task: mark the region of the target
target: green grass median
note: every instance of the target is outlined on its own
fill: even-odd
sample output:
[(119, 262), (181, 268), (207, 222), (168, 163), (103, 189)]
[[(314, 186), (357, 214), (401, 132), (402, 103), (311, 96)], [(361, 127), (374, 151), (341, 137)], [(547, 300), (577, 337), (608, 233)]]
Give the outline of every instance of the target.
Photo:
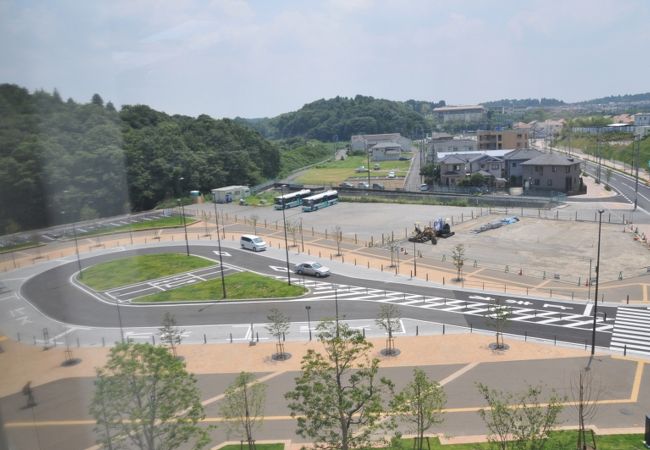
[[(300, 296), (306, 291), (303, 287), (295, 284), (290, 286), (286, 282), (249, 272), (240, 272), (225, 276), (227, 296), (226, 301), (234, 300), (264, 298), (283, 298)], [(192, 301), (223, 300), (222, 278), (218, 277), (214, 279), (138, 298), (134, 302), (151, 303), (179, 301)]]
[[(646, 448), (643, 443), (643, 435), (639, 434), (625, 434), (621, 435), (606, 435), (596, 436), (596, 442), (599, 450), (642, 450)], [(552, 432), (544, 448), (550, 450), (556, 450), (575, 449), (577, 440), (577, 431), (558, 431)], [(432, 437), (430, 440), (430, 450), (488, 450), (494, 447), (487, 443), (472, 443), (462, 444), (442, 445), (437, 437)], [(413, 439), (402, 439), (397, 446), (390, 446), (385, 448), (385, 450), (413, 450)]]
[(174, 274), (214, 265), (215, 262), (202, 258), (175, 253), (142, 255), (101, 263), (83, 270), (81, 282), (94, 289), (100, 291), (143, 281), (150, 280)]

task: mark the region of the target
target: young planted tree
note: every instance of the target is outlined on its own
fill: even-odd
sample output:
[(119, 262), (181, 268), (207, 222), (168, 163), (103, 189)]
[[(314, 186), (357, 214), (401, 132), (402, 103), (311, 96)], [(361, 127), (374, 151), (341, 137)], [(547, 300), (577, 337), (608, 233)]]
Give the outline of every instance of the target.
[(275, 338), (277, 339), (276, 348), (276, 352), (273, 356), (273, 359), (280, 360), (288, 359), (289, 355), (284, 350), (284, 340), (285, 336), (288, 332), (290, 325), (289, 318), (277, 309), (273, 308), (267, 318), (269, 322), (265, 329)]
[(503, 336), (509, 320), (512, 316), (512, 310), (509, 306), (505, 305), (503, 299), (499, 298), (495, 298), (488, 306), (488, 310), (485, 314), (487, 325), (495, 330), (496, 340), (493, 348), (499, 350), (504, 350), (508, 348), (504, 342), (504, 338)]
[(479, 382), (477, 386), (481, 395), (487, 403), (489, 408), (479, 410), (479, 414), (489, 430), (488, 440), (492, 445), (501, 450), (514, 449), (541, 450), (543, 449), (553, 428), (558, 422), (558, 417), (563, 408), (561, 402), (565, 400), (552, 391), (548, 398), (542, 401), (542, 388), (538, 386), (531, 386), (523, 393), (515, 394), (494, 390)]
[[(394, 398), (391, 402), (391, 410), (396, 414), (398, 419), (408, 424), (410, 432), (416, 435), (413, 449), (420, 450), (424, 448), (425, 433), (434, 425), (443, 422), (442, 410), (446, 403), (446, 396), (444, 390), (437, 381), (429, 379), (421, 369), (415, 368), (413, 372), (413, 380), (400, 392)], [(431, 448), (428, 437), (426, 437), (427, 447)]]
[(204, 416), (195, 377), (187, 372), (182, 361), (174, 357), (164, 348), (141, 343), (120, 343), (111, 349), (108, 361), (104, 367), (97, 370), (96, 389), (89, 411), (96, 421), (95, 430), (98, 444), (105, 448), (135, 448), (145, 450), (168, 450), (189, 446), (195, 449), (204, 447), (209, 441), (207, 432), (197, 424)]
[(370, 447), (373, 441), (377, 438), (374, 432), (388, 425), (380, 422), (380, 416), (384, 409), (382, 396), (387, 390), (392, 393), (393, 385), (389, 380), (378, 377), (379, 359), (369, 357), (372, 346), (361, 333), (342, 323), (338, 325), (331, 321), (323, 321), (317, 327), (318, 338), (324, 348), (324, 354), (309, 349), (302, 361), (301, 374), (295, 379), (296, 387), (285, 395), (289, 402), (292, 417), (297, 419), (297, 434), (312, 441), (316, 448), (344, 450), (355, 448)]
[(463, 244), (457, 244), (452, 251), (452, 257), (453, 263), (457, 270), (457, 274), (456, 281), (460, 282), (463, 278), (462, 277), (462, 269), (464, 265), (465, 259), (465, 249)]
[(257, 225), (259, 220), (259, 216), (255, 214), (250, 216), (250, 219), (253, 226), (253, 234), (256, 235), (257, 233)]
[(394, 332), (400, 329), (400, 313), (399, 309), (396, 305), (383, 303), (380, 306), (378, 317), (376, 320), (376, 324), (386, 332), (388, 336), (386, 342), (386, 347), (382, 353), (387, 356), (391, 356), (397, 354), (394, 344)]
[[(577, 450), (597, 449), (596, 442), (593, 430), (587, 430), (587, 423), (595, 417), (598, 407), (598, 401), (600, 394), (600, 388), (594, 383), (592, 372), (587, 368), (581, 370), (575, 379), (571, 383), (571, 394), (574, 406), (578, 414), (578, 426)], [(590, 440), (590, 445), (586, 442)], [(589, 439), (587, 436), (589, 432)]]
[(178, 328), (174, 315), (166, 311), (163, 321), (162, 326), (159, 330), (160, 339), (162, 343), (170, 348), (173, 356), (177, 357), (176, 349), (177, 345), (180, 345), (182, 340), (182, 336), (185, 330)]
[(291, 243), (290, 247), (296, 247), (298, 246), (297, 235), (300, 225), (299, 221), (297, 221), (287, 220), (286, 223), (287, 231), (291, 237), (292, 245)]
[(341, 256), (341, 252), (342, 232), (341, 227), (337, 225), (335, 228), (335, 239), (337, 247), (337, 251), (336, 256)]
[(225, 421), (229, 437), (233, 433), (239, 434), (247, 443), (249, 450), (255, 449), (254, 430), (260, 426), (263, 420), (264, 408), (267, 387), (265, 384), (256, 382), (253, 374), (245, 372), (241, 372), (230, 386), (226, 390), (221, 405), (220, 412)]

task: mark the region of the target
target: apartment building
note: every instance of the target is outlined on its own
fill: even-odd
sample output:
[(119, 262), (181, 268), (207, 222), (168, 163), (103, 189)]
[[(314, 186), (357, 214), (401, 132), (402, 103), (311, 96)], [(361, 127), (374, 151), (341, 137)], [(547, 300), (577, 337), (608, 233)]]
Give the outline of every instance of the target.
[(477, 131), (478, 143), (478, 150), (520, 149), (529, 147), (528, 141), (529, 137), (528, 131), (521, 129), (515, 130), (490, 131), (482, 130)]

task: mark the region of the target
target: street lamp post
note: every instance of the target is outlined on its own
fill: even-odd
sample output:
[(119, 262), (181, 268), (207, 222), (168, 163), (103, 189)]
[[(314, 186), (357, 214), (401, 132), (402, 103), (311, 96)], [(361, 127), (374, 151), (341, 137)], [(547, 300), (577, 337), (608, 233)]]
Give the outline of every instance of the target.
[(635, 159), (636, 163), (635, 174), (635, 190), (634, 207), (634, 211), (638, 210), (637, 209), (638, 197), (639, 171), (640, 155), (640, 139), (639, 135), (635, 136), (634, 144), (636, 145), (635, 150)]
[(75, 248), (76, 256), (79, 272), (79, 278), (81, 279), (83, 276), (82, 267), (81, 265), (79, 252), (77, 235), (76, 232), (76, 228), (74, 222), (72, 224), (73, 235), (75, 243)]
[[(75, 251), (76, 257), (79, 273), (79, 278), (82, 278), (83, 275), (81, 262), (80, 261), (80, 257), (78, 245), (78, 240), (76, 232), (76, 228), (74, 222), (71, 223), (72, 226), (73, 236), (75, 244)], [(61, 214), (64, 215), (67, 213), (65, 211), (61, 211)]]
[(185, 239), (187, 257), (188, 256), (190, 255), (188, 239), (187, 230), (186, 219), (185, 217), (184, 206), (180, 197), (177, 201), (181, 208), (182, 214), (182, 223), (183, 223)]
[(120, 329), (121, 343), (124, 343), (124, 336), (123, 325), (120, 307), (119, 304), (119, 299), (115, 299), (115, 303), (117, 311), (119, 327)]
[(282, 210), (284, 229), (285, 250), (286, 258), (286, 265), (288, 280), (288, 285), (291, 285), (291, 277), (289, 257), (288, 246), (287, 228), (286, 219), (285, 206), (284, 189), (285, 185), (281, 185), (282, 205)]
[(603, 209), (598, 209), (599, 216), (598, 239), (596, 265), (595, 269), (596, 279), (595, 289), (594, 306), (593, 319), (592, 336), (591, 355), (593, 356), (595, 353), (596, 329), (598, 294), (599, 283), (600, 263), (601, 235)]
[(309, 341), (313, 340), (312, 339), (312, 334), (310, 322), (310, 314), (311, 306), (307, 305), (305, 307), (307, 314), (308, 327), (309, 337)]
[(218, 250), (219, 254), (220, 268), (221, 273), (222, 287), (223, 298), (225, 299), (227, 298), (224, 271), (220, 238), (219, 229), (218, 213), (217, 210), (216, 203), (213, 203), (214, 207), (216, 225), (217, 229)]
[(414, 239), (413, 244), (413, 257), (414, 273), (414, 277), (417, 276), (417, 262), (416, 243)]
[(371, 149), (366, 149), (367, 157), (367, 168), (366, 166), (367, 173), (368, 187), (370, 187), (370, 176), (371, 178), (370, 171), (370, 157)]

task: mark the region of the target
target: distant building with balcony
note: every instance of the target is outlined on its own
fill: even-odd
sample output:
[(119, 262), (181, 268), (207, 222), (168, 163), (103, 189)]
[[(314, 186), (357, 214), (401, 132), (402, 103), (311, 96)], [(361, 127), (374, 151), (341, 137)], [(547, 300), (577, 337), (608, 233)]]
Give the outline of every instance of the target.
[(434, 108), (433, 113), (436, 118), (444, 123), (451, 122), (460, 122), (467, 123), (484, 121), (487, 113), (485, 108), (480, 105), (468, 105), (466, 106), (449, 106)]
[(427, 148), (426, 162), (434, 162), (438, 159), (437, 155), (441, 153), (448, 153), (461, 152), (465, 153), (470, 152), (477, 151), (477, 141), (472, 139), (443, 139), (439, 140), (435, 140), (430, 142)]
[(634, 125), (637, 126), (650, 126), (650, 113), (636, 113), (638, 114), (634, 114)]
[(528, 141), (529, 136), (528, 131), (520, 129), (515, 130), (489, 131), (481, 130), (477, 131), (478, 143), (478, 150), (489, 150), (512, 149), (529, 148)]

